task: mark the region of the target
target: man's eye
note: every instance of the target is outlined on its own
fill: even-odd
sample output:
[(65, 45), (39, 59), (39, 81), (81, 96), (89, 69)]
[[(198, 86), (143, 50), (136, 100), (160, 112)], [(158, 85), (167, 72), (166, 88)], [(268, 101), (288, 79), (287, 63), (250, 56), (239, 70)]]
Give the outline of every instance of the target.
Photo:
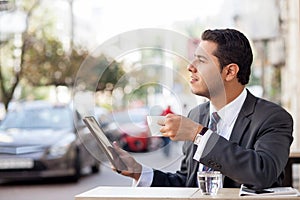
[(194, 59), (201, 63), (205, 63), (206, 62), (206, 58), (205, 60), (204, 57), (197, 55), (193, 56), (196, 58)]

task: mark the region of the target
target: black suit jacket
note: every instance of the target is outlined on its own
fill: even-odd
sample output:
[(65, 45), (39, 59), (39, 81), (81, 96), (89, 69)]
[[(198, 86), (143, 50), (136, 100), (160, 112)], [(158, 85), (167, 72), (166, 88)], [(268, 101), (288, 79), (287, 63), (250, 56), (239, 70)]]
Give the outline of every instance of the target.
[[(284, 174), (284, 169), (288, 159), (290, 147), (293, 140), (292, 134), (293, 130), (293, 121), (291, 116), (281, 107), (271, 102), (255, 97), (247, 90), (247, 96), (236, 121), (230, 137), (229, 141), (217, 134), (212, 134), (207, 143), (204, 149), (200, 162), (205, 165), (221, 172), (225, 177), (223, 187), (238, 187), (242, 184), (255, 188), (265, 188), (273, 186), (281, 186)], [(183, 151), (184, 157), (182, 161), (180, 170), (175, 173), (166, 173), (158, 170), (154, 170), (154, 178), (151, 186), (162, 186), (197, 187), (196, 176), (199, 164), (199, 162), (193, 159), (197, 146), (188, 140), (183, 146)], [(196, 107), (189, 113), (188, 117), (195, 121), (207, 126), (209, 121), (209, 101)]]

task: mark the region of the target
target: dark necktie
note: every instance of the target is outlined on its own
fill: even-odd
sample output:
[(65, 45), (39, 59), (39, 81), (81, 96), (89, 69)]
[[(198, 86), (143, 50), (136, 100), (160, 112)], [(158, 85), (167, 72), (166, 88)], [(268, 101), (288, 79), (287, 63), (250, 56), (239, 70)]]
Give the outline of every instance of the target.
[[(219, 122), (220, 118), (220, 117), (217, 112), (213, 112), (210, 117), (210, 122), (208, 127), (211, 131), (212, 130), (213, 133), (217, 133), (217, 123)], [(212, 169), (204, 165), (203, 166), (203, 171), (213, 171)]]
[(208, 128), (214, 132), (215, 134), (217, 131), (217, 123), (219, 122), (220, 118), (220, 117), (217, 112), (213, 112), (210, 117), (210, 122)]

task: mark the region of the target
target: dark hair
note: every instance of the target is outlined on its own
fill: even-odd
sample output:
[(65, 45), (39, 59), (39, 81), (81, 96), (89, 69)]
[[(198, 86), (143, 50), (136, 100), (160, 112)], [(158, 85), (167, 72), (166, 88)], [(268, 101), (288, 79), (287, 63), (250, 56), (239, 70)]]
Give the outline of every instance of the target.
[(217, 48), (213, 54), (218, 58), (222, 70), (227, 64), (234, 63), (239, 66), (239, 71), (237, 75), (238, 80), (242, 85), (246, 85), (249, 81), (251, 70), (251, 65), (253, 60), (253, 56), (250, 44), (248, 40), (245, 35), (238, 31), (233, 29), (218, 29), (214, 30), (208, 30), (204, 31), (201, 38), (204, 40), (211, 41), (217, 44)]

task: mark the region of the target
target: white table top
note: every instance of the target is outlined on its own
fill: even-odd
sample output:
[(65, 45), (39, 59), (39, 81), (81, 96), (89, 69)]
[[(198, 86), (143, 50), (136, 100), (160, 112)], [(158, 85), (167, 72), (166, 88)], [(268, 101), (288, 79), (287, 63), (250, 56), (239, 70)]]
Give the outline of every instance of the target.
[(199, 199), (204, 200), (208, 199), (231, 200), (239, 200), (243, 199), (250, 200), (255, 200), (260, 199), (267, 200), (276, 199), (285, 200), (300, 199), (300, 197), (282, 196), (262, 196), (264, 197), (256, 196), (239, 196), (239, 189), (227, 188), (220, 189), (216, 196), (202, 195), (198, 188), (187, 188), (165, 187), (99, 187), (75, 196), (75, 200), (130, 200), (134, 199), (143, 200), (150, 200), (167, 199), (172, 200), (195, 199)]

